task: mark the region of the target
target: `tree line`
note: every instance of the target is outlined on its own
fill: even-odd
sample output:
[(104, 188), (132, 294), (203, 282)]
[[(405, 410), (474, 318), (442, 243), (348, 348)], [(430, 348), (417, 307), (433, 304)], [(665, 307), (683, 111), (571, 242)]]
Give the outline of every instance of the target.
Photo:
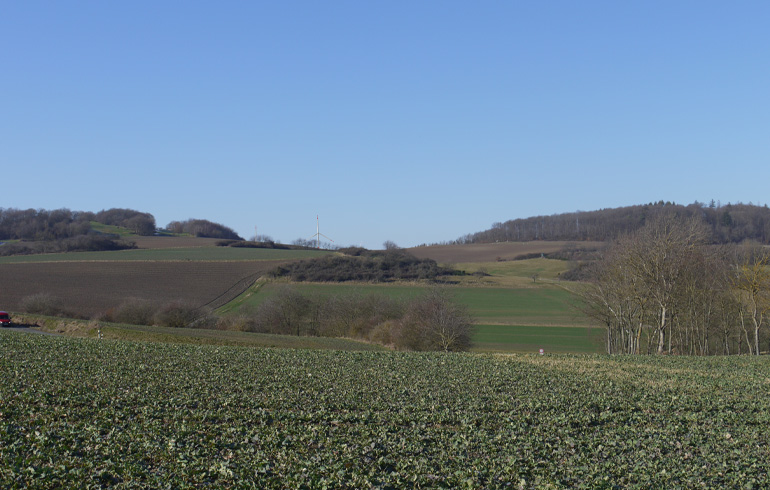
[(73, 212), (67, 209), (62, 209), (50, 211), (29, 209), (25, 210), (0, 208), (0, 240), (35, 240), (39, 241), (60, 239), (87, 234), (91, 229), (90, 221), (94, 217), (94, 213), (85, 213)]
[(708, 204), (698, 202), (688, 205), (660, 201), (656, 203), (590, 211), (584, 211), (526, 218), (494, 223), (490, 229), (461, 237), (453, 242), (458, 244), (473, 243), (488, 243), (510, 241), (554, 240), (563, 241), (602, 241), (613, 240), (639, 229), (649, 221), (665, 216), (696, 219), (702, 222), (710, 232), (710, 239), (717, 243), (739, 243), (748, 239), (770, 245), (770, 207), (751, 204), (723, 204), (713, 201)]
[(638, 354), (643, 353), (705, 355), (759, 354), (770, 349), (770, 335), (768, 321), (770, 310), (770, 255), (767, 248), (755, 242), (738, 245), (714, 245), (710, 227), (702, 219), (662, 214), (650, 220), (641, 228), (621, 237), (607, 249), (603, 258), (590, 266), (587, 274), (588, 282), (579, 292), (583, 312), (607, 326), (606, 346), (608, 353)]
[(64, 208), (55, 210), (32, 209), (22, 210), (11, 208), (0, 208), (0, 240), (50, 241), (80, 236), (94, 233), (90, 222), (94, 222), (126, 228), (138, 235), (151, 235), (156, 232), (155, 219), (151, 214), (128, 209), (115, 208), (101, 211), (97, 213), (90, 212), (74, 211)]

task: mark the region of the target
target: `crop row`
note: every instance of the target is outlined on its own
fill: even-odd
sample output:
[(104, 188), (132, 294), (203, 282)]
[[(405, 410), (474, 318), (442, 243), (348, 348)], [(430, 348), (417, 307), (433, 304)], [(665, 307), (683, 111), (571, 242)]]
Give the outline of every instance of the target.
[(281, 350), (120, 342), (36, 336), (0, 331), (0, 485), (6, 488), (198, 488), (202, 487), (271, 488), (767, 488), (770, 484), (767, 468), (770, 457), (770, 402), (763, 389), (770, 380), (770, 364), (767, 359), (615, 358), (592, 356), (522, 356), (502, 357), (473, 355)]
[[(197, 305), (204, 305), (226, 295), (228, 300), (244, 290), (260, 275), (277, 266), (281, 261), (256, 261), (226, 262), (222, 261), (152, 262), (74, 262), (7, 264), (0, 264), (0, 288), (3, 292), (3, 309), (18, 310), (26, 297), (42, 293), (54, 296), (62, 300), (70, 310), (86, 316), (94, 315), (119, 305), (128, 298), (138, 298), (156, 301), (160, 303), (181, 300)], [(238, 284), (242, 287), (236, 291), (231, 289)], [(251, 280), (241, 284), (244, 279)]]

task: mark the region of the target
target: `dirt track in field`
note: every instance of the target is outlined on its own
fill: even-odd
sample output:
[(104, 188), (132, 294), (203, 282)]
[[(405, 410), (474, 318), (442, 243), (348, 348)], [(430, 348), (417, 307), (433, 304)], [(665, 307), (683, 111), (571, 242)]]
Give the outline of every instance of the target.
[(439, 263), (454, 263), (493, 262), (499, 260), (512, 260), (519, 256), (535, 253), (552, 253), (563, 249), (567, 244), (585, 247), (593, 247), (600, 246), (602, 242), (576, 242), (554, 241), (535, 241), (531, 242), (509, 242), (478, 244), (454, 245), (442, 245), (411, 248), (409, 252), (419, 258), (429, 258), (435, 260)]
[(23, 299), (34, 294), (47, 293), (63, 300), (66, 306), (84, 316), (96, 315), (121, 304), (126, 298), (137, 298), (151, 300), (163, 303), (180, 300), (199, 306), (218, 307), (240, 294), (259, 277), (285, 261), (244, 261), (236, 262), (214, 261), (167, 262), (159, 261), (134, 262), (73, 262), (0, 264), (0, 305), (3, 309), (20, 312)]

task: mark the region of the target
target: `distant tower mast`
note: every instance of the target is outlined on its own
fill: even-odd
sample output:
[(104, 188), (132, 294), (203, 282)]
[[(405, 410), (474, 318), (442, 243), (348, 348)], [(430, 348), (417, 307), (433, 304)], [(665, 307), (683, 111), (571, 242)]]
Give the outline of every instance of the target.
[(331, 242), (335, 241), (331, 239), (325, 235), (321, 234), (320, 231), (320, 222), (318, 214), (317, 216), (317, 233), (310, 238), (316, 238), (317, 248), (318, 249), (320, 249), (320, 237), (324, 237), (325, 238)]

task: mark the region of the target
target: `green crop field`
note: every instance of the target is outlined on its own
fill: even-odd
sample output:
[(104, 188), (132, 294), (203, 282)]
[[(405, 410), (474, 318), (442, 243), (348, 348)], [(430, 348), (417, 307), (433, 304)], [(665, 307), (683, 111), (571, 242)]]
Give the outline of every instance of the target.
[[(551, 282), (557, 280), (559, 275), (569, 270), (567, 261), (541, 258), (524, 260), (496, 262), (478, 262), (454, 264), (454, 267), (469, 274), (483, 272), (488, 275), (479, 279), (475, 278), (464, 281), (501, 286), (528, 286), (533, 287), (537, 285), (537, 281), (545, 281)], [(535, 281), (533, 275), (537, 276)]]
[(540, 348), (549, 353), (605, 353), (604, 340), (605, 330), (601, 328), (577, 327), (530, 326), (510, 325), (485, 325), (481, 324), (475, 326), (473, 350), (479, 352), (539, 352)]
[(0, 331), (0, 485), (4, 488), (247, 488), (264, 489), (453, 488), (464, 489), (531, 488), (733, 488), (758, 489), (770, 487), (767, 465), (770, 460), (770, 401), (765, 388), (770, 380), (770, 358), (719, 358), (528, 355), (509, 356), (261, 349), (63, 338)]
[(137, 236), (136, 234), (127, 228), (119, 226), (113, 225), (109, 225), (95, 221), (91, 221), (90, 223), (92, 230), (102, 234), (108, 234), (117, 235), (124, 238), (132, 238)]
[[(557, 287), (548, 285), (536, 288), (503, 288), (454, 286), (448, 289), (457, 301), (467, 306), (479, 323), (560, 325), (564, 326), (579, 325), (586, 325), (585, 318), (578, 316), (572, 305), (572, 293)], [(399, 299), (409, 299), (417, 296), (427, 289), (430, 285), (410, 285), (396, 284), (388, 285), (295, 283), (290, 286), (305, 294), (326, 296), (352, 294), (380, 294)], [(239, 306), (256, 306), (279, 291), (286, 284), (278, 283), (269, 283), (260, 287), (257, 293), (248, 294), (236, 301)]]
[(457, 288), (455, 294), (458, 301), (467, 305), (472, 313), (480, 323), (491, 323), (513, 325), (559, 325), (564, 326), (577, 325), (585, 325), (585, 318), (577, 316), (577, 312), (571, 307), (572, 297), (570, 292), (557, 287), (545, 286), (538, 288), (461, 288)]

